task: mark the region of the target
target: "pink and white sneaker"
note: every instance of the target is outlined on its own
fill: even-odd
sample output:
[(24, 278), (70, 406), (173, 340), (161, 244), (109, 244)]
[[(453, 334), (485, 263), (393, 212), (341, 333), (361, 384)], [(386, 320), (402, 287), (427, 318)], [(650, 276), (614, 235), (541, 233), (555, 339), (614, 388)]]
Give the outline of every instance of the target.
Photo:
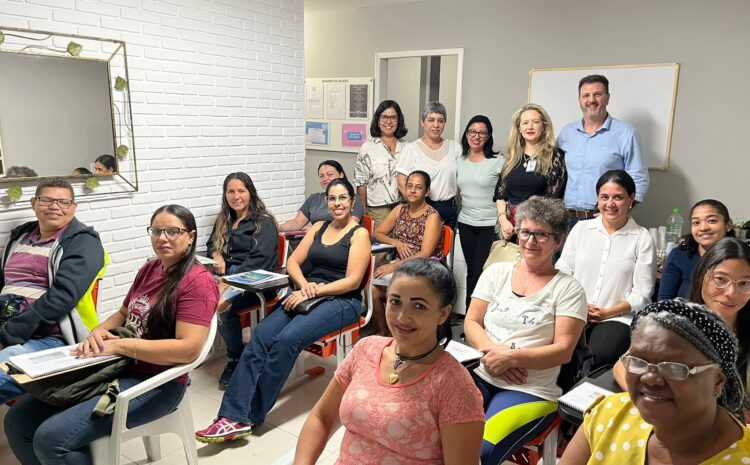
[(252, 424), (246, 424), (233, 421), (225, 417), (219, 417), (207, 428), (196, 432), (195, 435), (196, 440), (203, 443), (218, 443), (227, 441), (231, 441), (243, 438), (251, 434)]

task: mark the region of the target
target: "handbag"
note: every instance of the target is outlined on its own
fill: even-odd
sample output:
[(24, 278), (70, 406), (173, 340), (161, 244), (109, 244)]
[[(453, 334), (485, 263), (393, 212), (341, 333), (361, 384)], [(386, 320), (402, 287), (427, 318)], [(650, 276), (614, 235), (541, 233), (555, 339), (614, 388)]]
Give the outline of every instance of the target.
[(494, 263), (519, 261), (521, 260), (520, 251), (517, 245), (506, 240), (502, 239), (493, 242), (490, 251), (489, 255), (483, 266), (483, 270), (485, 270)]
[(25, 297), (13, 294), (4, 294), (0, 296), (0, 328), (2, 328), (9, 319), (22, 313), (21, 307), (26, 304), (26, 299)]
[(335, 298), (334, 296), (320, 296), (318, 297), (312, 298), (299, 303), (293, 308), (288, 311), (291, 313), (305, 315), (311, 312), (319, 305), (324, 302), (329, 301)]

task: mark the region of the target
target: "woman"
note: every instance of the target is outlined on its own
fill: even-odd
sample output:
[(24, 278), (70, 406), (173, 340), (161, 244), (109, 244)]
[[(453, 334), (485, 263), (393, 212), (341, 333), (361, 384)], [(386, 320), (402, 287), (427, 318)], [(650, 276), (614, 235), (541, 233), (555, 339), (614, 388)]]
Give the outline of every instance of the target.
[(361, 340), (337, 371), (325, 392), (308, 416), (297, 444), (294, 465), (315, 464), (331, 434), (343, 423), (345, 430), (336, 464), (428, 463), (433, 464), (474, 464), (478, 463), (484, 418), (480, 395), (465, 369), (440, 346), (442, 325), (449, 319), (456, 296), (456, 286), (451, 272), (443, 265), (433, 260), (419, 258), (404, 262), (396, 271), (388, 290), (387, 320), (394, 338), (370, 337)]
[[(278, 233), (275, 219), (259, 197), (251, 177), (242, 171), (228, 174), (223, 183), (222, 207), (207, 244), (207, 255), (215, 260), (214, 273), (219, 276), (261, 269), (270, 269), (278, 266)], [(219, 280), (220, 302), (220, 321), (219, 330), (227, 346), (227, 363), (219, 379), (221, 385), (226, 386), (238, 362), (244, 347), (242, 341), (242, 331), (238, 311), (259, 303), (258, 297), (252, 292), (243, 293)]]
[(74, 169), (72, 173), (73, 176), (85, 176), (91, 175), (95, 174), (93, 173), (88, 169), (84, 167), (79, 167), (75, 169)]
[[(420, 257), (427, 258), (431, 257), (437, 260), (443, 260), (442, 222), (439, 215), (435, 209), (426, 203), (426, 197), (430, 191), (430, 178), (428, 174), (422, 171), (414, 171), (408, 176), (406, 184), (406, 203), (394, 209), (376, 229), (373, 233), (373, 238), (378, 242), (395, 246), (398, 258), (389, 263), (378, 266), (374, 273), (374, 278), (383, 278), (393, 273), (404, 260)], [(373, 328), (379, 335), (389, 335), (385, 317), (385, 301), (384, 288), (380, 286), (373, 286)]]
[(669, 464), (692, 465), (726, 464), (731, 465), (746, 463), (750, 454), (750, 431), (732, 414), (740, 408), (744, 395), (741, 381), (735, 367), (737, 342), (730, 330), (718, 315), (702, 306), (678, 300), (668, 300), (651, 304), (634, 317), (631, 347), (622, 359), (626, 369), (627, 393), (614, 394), (595, 403), (585, 415), (583, 425), (579, 428), (560, 461), (559, 465), (606, 464)]
[(113, 174), (116, 169), (116, 161), (114, 156), (105, 154), (101, 155), (95, 159), (95, 173), (100, 175)]
[[(333, 221), (330, 214), (325, 192), (321, 192), (312, 194), (307, 198), (298, 211), (294, 218), (279, 225), (279, 231), (295, 231), (302, 230), (309, 223), (313, 224), (323, 221)], [(340, 163), (334, 160), (325, 160), (318, 165), (318, 172), (320, 184), (325, 191), (330, 183), (336, 179), (343, 179), (348, 181), (343, 168)], [(362, 201), (357, 196), (353, 196), (353, 219), (358, 223), (362, 218), (364, 214), (364, 209)]]
[(512, 118), (512, 124), (505, 152), (505, 160), (500, 177), (496, 185), (494, 199), (496, 206), (502, 238), (509, 239), (513, 238), (515, 225), (514, 212), (517, 205), (534, 195), (561, 199), (564, 193), (567, 176), (563, 154), (555, 145), (554, 132), (551, 119), (544, 108), (531, 102), (515, 112)]
[(733, 224), (726, 206), (722, 203), (713, 199), (706, 199), (698, 202), (692, 207), (690, 217), (691, 233), (684, 237), (682, 243), (671, 251), (664, 264), (658, 294), (658, 300), (670, 299), (677, 297), (689, 297), (691, 277), (702, 255), (714, 244), (725, 236), (735, 236)]
[(638, 225), (629, 214), (635, 202), (636, 186), (631, 176), (623, 170), (611, 170), (604, 173), (597, 182), (596, 187), (599, 216), (591, 220), (576, 223), (570, 233), (556, 266), (559, 270), (576, 278), (583, 285), (588, 303), (588, 344), (595, 357), (595, 367), (614, 364), (629, 346), (630, 325), (633, 315), (650, 303), (656, 277), (656, 253), (654, 244), (648, 230)]
[[(721, 316), (739, 340), (739, 352), (737, 360), (737, 369), (746, 387), (750, 386), (750, 372), (748, 372), (748, 362), (750, 358), (750, 246), (734, 237), (725, 237), (719, 241), (704, 254), (692, 278), (690, 301), (706, 306)], [(625, 369), (619, 361), (614, 370), (616, 378), (621, 387), (625, 388)]]
[(496, 157), (497, 152), (493, 151), (494, 142), (492, 124), (486, 116), (476, 114), (468, 123), (461, 140), (462, 154), (458, 161), (457, 182), (461, 197), (461, 209), (458, 216), (459, 237), (467, 268), (466, 287), (466, 308), (469, 307), (471, 296), (495, 238), (494, 227), (497, 221), (496, 207), (491, 199), (505, 158)]
[[(136, 362), (119, 379), (120, 390), (125, 390), (174, 365), (188, 363), (197, 358), (205, 343), (218, 299), (217, 287), (210, 273), (195, 261), (196, 223), (191, 211), (178, 205), (167, 205), (156, 210), (147, 229), (157, 258), (148, 262), (140, 269), (120, 309), (93, 330), (77, 349), (80, 357), (104, 354), (116, 354), (132, 358)], [(91, 414), (99, 398), (93, 398), (66, 409), (57, 408), (25, 395), (5, 416), (5, 429), (11, 448), (20, 462), (25, 464), (92, 463), (88, 444), (95, 439), (110, 435), (113, 415), (101, 417)], [(128, 407), (128, 426), (133, 427), (150, 422), (174, 410), (181, 400), (189, 380), (186, 374), (131, 400)], [(118, 338), (108, 331), (127, 323), (135, 325), (139, 338)]]
[(483, 272), (476, 286), (465, 321), (465, 331), (468, 343), (486, 354), (472, 376), (483, 395), (486, 421), (482, 451), (482, 464), (499, 464), (522, 445), (545, 429), (553, 419), (557, 410), (557, 399), (562, 393), (556, 382), (562, 365), (570, 360), (580, 337), (586, 320), (586, 302), (583, 289), (575, 279), (555, 269), (552, 262), (554, 254), (562, 247), (568, 224), (567, 212), (561, 200), (534, 196), (519, 205), (516, 213), (521, 262), (502, 262), (491, 265)]
[(427, 202), (438, 211), (444, 223), (453, 229), (456, 227), (457, 215), (457, 207), (455, 198), (457, 191), (457, 161), (461, 151), (459, 145), (454, 141), (442, 138), (447, 119), (447, 113), (445, 108), (440, 102), (430, 102), (424, 109), (421, 120), (421, 124), (424, 130), (424, 135), (419, 139), (407, 145), (397, 163), (398, 183), (402, 197), (406, 199), (406, 180), (409, 174), (416, 170), (422, 170), (429, 174), (432, 181), (432, 190)]
[(357, 187), (357, 192), (367, 212), (373, 218), (373, 227), (377, 227), (394, 207), (399, 203), (400, 197), (396, 173), (396, 163), (405, 145), (403, 138), (408, 133), (400, 106), (394, 100), (384, 100), (377, 108), (373, 116), (370, 128), (371, 139), (367, 141), (360, 147), (356, 162), (354, 179)]
[[(208, 428), (196, 432), (196, 440), (208, 443), (230, 441), (249, 435), (253, 426), (263, 424), (301, 351), (323, 336), (358, 321), (362, 307), (359, 287), (369, 263), (371, 246), (368, 232), (359, 225), (352, 215), (354, 189), (346, 179), (335, 179), (327, 185), (326, 191), (329, 213), (334, 220), (318, 222), (311, 227), (288, 261), (287, 272), (299, 289), (288, 295), (255, 329), (225, 392), (217, 418)], [(320, 296), (331, 296), (306, 314), (298, 314), (293, 311), (301, 302)], [(304, 263), (310, 271), (304, 275), (301, 268)]]

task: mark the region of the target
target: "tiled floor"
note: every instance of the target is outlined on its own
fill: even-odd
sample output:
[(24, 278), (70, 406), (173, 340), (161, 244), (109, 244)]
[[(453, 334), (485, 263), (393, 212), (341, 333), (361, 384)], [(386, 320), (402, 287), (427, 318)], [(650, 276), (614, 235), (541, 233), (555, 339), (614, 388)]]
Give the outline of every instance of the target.
[[(198, 445), (199, 465), (231, 465), (238, 464), (269, 465), (285, 454), (294, 449), (301, 430), (308, 413), (325, 389), (333, 374), (336, 359), (332, 357), (323, 363), (326, 369), (323, 375), (306, 380), (296, 387), (282, 394), (274, 409), (270, 412), (266, 425), (252, 433), (249, 439), (221, 445)], [(195, 428), (199, 429), (208, 425), (217, 414), (223, 392), (217, 388), (218, 377), (223, 367), (223, 360), (218, 358), (208, 362), (192, 373), (192, 384), (188, 389)], [(167, 465), (186, 464), (180, 440), (174, 435), (164, 435), (162, 439), (162, 460), (155, 463)], [(125, 443), (122, 447), (122, 465), (142, 465), (148, 463), (143, 445), (139, 439)], [(336, 460), (343, 433), (341, 428), (332, 437), (318, 463), (326, 465), (332, 465)], [(0, 439), (0, 465), (19, 465), (2, 435)], [(320, 359), (311, 357), (305, 361), (308, 366), (321, 365)], [(0, 406), (0, 425), (8, 407)]]

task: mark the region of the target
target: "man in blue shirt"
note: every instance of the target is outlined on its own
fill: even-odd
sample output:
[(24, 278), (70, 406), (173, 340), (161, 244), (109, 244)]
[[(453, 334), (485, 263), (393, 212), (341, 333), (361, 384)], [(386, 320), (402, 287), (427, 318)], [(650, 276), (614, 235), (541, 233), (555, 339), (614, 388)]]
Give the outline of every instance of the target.
[(623, 169), (631, 175), (636, 185), (636, 201), (642, 202), (648, 188), (649, 177), (642, 151), (638, 131), (631, 125), (611, 117), (606, 110), (610, 98), (607, 77), (600, 75), (590, 75), (579, 80), (579, 104), (583, 114), (582, 120), (567, 124), (558, 136), (557, 143), (565, 153), (565, 160), (568, 176), (564, 199), (571, 218), (571, 227), (579, 220), (592, 218), (598, 214), (597, 205), (596, 183), (602, 174), (611, 169)]

